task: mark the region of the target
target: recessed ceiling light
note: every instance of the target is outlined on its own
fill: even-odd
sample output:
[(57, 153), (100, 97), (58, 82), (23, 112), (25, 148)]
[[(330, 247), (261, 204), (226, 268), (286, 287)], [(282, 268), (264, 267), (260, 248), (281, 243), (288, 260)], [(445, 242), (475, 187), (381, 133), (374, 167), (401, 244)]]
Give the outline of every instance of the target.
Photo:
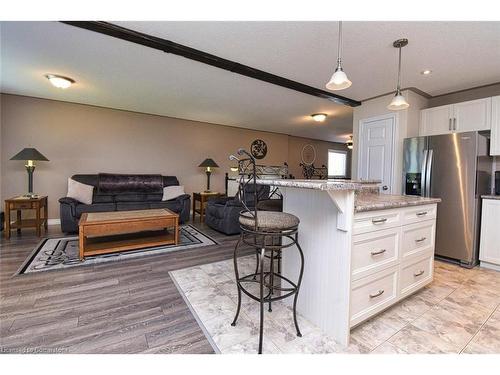
[(75, 81), (71, 78), (53, 74), (46, 74), (45, 76), (53, 86), (63, 89), (69, 88)]
[(312, 114), (311, 117), (312, 117), (314, 121), (319, 122), (323, 122), (327, 118), (327, 114), (323, 113), (315, 113), (317, 114)]
[(430, 75), (432, 72), (432, 70), (427, 70), (429, 69), (421, 71), (421, 74), (424, 75)]

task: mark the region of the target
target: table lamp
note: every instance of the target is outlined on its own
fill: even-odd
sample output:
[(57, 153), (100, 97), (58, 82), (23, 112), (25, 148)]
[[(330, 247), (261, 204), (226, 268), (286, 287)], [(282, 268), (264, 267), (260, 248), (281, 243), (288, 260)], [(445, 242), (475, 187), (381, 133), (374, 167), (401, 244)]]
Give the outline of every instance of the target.
[(33, 173), (35, 169), (35, 161), (50, 161), (35, 148), (25, 148), (9, 160), (25, 160), (26, 162), (25, 166), (28, 173), (28, 194), (25, 194), (26, 197), (32, 198), (36, 196), (33, 192)]
[(205, 159), (199, 166), (200, 167), (206, 168), (207, 180), (207, 188), (205, 192), (210, 192), (210, 176), (212, 171), (211, 168), (217, 168), (219, 167), (215, 162), (213, 159), (209, 158)]

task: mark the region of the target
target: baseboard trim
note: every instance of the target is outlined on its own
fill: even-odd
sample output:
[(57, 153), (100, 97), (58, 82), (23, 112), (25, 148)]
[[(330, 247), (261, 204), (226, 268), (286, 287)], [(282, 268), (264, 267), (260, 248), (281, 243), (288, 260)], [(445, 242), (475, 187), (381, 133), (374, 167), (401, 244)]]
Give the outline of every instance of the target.
[(48, 219), (48, 225), (60, 225), (60, 219)]

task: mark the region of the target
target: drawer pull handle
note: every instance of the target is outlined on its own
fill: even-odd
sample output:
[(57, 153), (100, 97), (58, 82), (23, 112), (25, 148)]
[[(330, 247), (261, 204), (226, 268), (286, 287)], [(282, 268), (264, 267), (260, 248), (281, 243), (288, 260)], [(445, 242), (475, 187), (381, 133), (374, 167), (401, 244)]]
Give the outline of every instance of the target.
[(383, 218), (379, 219), (372, 219), (372, 223), (374, 224), (378, 224), (385, 223), (387, 220), (387, 218)]
[(423, 238), (415, 239), (415, 242), (419, 243), (425, 241), (426, 239), (426, 237), (421, 237)]
[(385, 292), (384, 289), (380, 289), (377, 293), (374, 294), (370, 294), (369, 297), (371, 298), (375, 298), (380, 296)]
[(421, 270), (419, 271), (415, 273), (414, 272), (414, 277), (417, 277), (423, 275), (425, 271), (423, 270)]
[(427, 211), (424, 211), (416, 213), (416, 216), (420, 217), (423, 216), (427, 215), (428, 213)]
[(386, 249), (379, 249), (381, 250), (373, 251), (372, 250), (371, 255), (374, 256), (382, 254), (386, 252)]

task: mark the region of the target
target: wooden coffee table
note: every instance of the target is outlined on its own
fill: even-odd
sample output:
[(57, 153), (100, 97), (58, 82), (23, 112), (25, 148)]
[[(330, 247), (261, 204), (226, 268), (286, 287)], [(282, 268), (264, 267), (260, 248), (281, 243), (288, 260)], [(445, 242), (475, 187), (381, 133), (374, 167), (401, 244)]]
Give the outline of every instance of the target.
[(170, 244), (178, 244), (179, 231), (178, 224), (179, 215), (167, 209), (150, 209), (148, 210), (123, 211), (92, 213), (83, 213), (79, 222), (79, 256), (81, 261), (86, 256), (117, 252)]

